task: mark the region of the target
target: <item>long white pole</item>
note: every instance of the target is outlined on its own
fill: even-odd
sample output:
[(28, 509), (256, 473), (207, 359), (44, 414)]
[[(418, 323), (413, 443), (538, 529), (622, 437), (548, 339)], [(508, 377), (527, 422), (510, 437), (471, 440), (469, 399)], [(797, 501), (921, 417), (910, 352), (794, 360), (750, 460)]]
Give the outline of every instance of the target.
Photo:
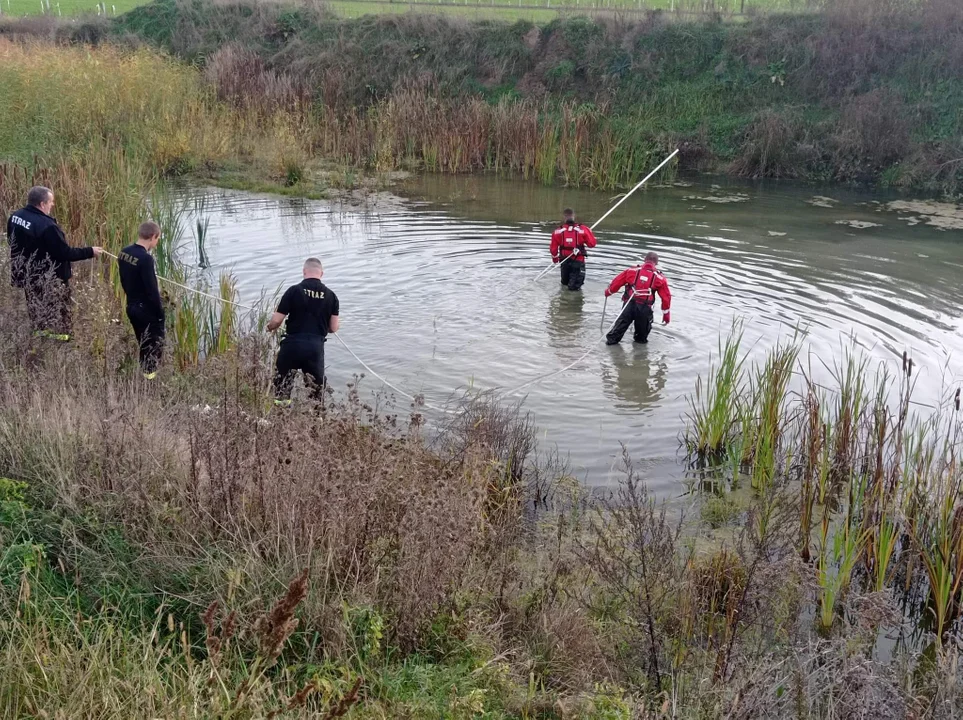
[[(589, 228), (593, 230), (618, 207), (657, 173), (673, 158), (678, 154), (679, 149), (676, 149), (667, 157), (653, 170), (635, 186), (629, 191), (613, 206)], [(533, 279), (533, 282), (537, 281), (555, 265), (554, 261)], [(561, 261), (563, 263), (573, 255), (569, 255)]]

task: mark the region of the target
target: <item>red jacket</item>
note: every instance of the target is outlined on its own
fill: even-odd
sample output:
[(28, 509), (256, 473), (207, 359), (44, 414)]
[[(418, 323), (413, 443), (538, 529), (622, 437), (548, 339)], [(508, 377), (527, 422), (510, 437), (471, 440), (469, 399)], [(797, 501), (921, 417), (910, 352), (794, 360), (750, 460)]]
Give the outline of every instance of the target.
[(577, 246), (580, 252), (574, 259), (580, 262), (585, 262), (584, 248), (594, 248), (598, 242), (589, 227), (585, 225), (569, 225), (565, 224), (556, 229), (552, 235), (550, 250), (554, 261), (570, 257)]
[(606, 291), (606, 297), (616, 293), (624, 287), (636, 289), (631, 297), (637, 302), (654, 306), (656, 292), (660, 298), (663, 313), (670, 311), (671, 296), (668, 284), (664, 276), (650, 263), (646, 263), (640, 267), (630, 268), (617, 275)]

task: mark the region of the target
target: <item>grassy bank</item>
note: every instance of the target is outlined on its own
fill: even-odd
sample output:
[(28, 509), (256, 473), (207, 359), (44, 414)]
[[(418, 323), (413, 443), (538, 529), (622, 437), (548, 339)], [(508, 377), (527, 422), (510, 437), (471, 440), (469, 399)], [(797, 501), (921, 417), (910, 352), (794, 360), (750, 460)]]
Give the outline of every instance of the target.
[(278, 78), (294, 86), (299, 103), (313, 107), (312, 125), (325, 124), (340, 141), (323, 143), (325, 152), (370, 167), (415, 167), (442, 171), (510, 170), (549, 181), (605, 187), (628, 183), (669, 147), (682, 146), (682, 168), (723, 170), (739, 175), (867, 182), (956, 192), (961, 182), (963, 95), (957, 61), (963, 42), (963, 18), (958, 4), (935, 0), (909, 4), (849, 0), (819, 14), (762, 17), (741, 23), (677, 22), (655, 13), (640, 21), (610, 22), (578, 18), (560, 19), (539, 28), (528, 23), (467, 22), (431, 16), (343, 20), (309, 5), (253, 6), (160, 0), (121, 17), (116, 28), (204, 66), (224, 98), (261, 98)]
[[(263, 335), (248, 335), (234, 348), (149, 386), (123, 372), (129, 345), (115, 324), (95, 322), (104, 299), (94, 282), (81, 281), (77, 342), (67, 347), (38, 344), (18, 322), (24, 311), (19, 295), (0, 285), (0, 623), (5, 671), (0, 682), (0, 706), (7, 717), (629, 718), (780, 717), (953, 717), (963, 698), (959, 661), (963, 528), (960, 518), (960, 418), (953, 394), (936, 420), (916, 420), (903, 402), (886, 407), (864, 362), (854, 355), (832, 387), (790, 395), (786, 373), (800, 369), (800, 346), (788, 340), (757, 368), (746, 367), (734, 342), (730, 355), (743, 370), (707, 375), (707, 392), (693, 396), (687, 439), (705, 480), (692, 516), (680, 518), (652, 499), (628, 457), (620, 490), (610, 502), (585, 498), (563, 469), (535, 451), (536, 430), (522, 412), (484, 397), (467, 399), (449, 425), (428, 431), (417, 409), (373, 411), (355, 390), (338, 391), (323, 410), (307, 401), (282, 412), (265, 413), (268, 349)], [(729, 383), (745, 401), (719, 405)], [(908, 359), (903, 382), (907, 399), (912, 373)]]

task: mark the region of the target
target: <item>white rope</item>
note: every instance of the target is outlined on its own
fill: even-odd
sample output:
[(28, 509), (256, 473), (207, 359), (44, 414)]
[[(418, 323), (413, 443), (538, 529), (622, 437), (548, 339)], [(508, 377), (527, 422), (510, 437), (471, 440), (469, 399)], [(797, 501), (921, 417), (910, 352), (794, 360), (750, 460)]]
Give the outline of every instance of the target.
[[(249, 310), (254, 311), (257, 309), (239, 302), (222, 297), (213, 295), (197, 289), (180, 283), (157, 274), (158, 279), (162, 280), (168, 283), (199, 295), (203, 296), (228, 304), (243, 308)], [(107, 250), (103, 250), (103, 253), (115, 259), (119, 258)]]
[(601, 341), (606, 338), (608, 332), (611, 332), (632, 301), (636, 290), (633, 287), (620, 312), (607, 331), (601, 334), (599, 338), (577, 359), (571, 363), (560, 369), (537, 377), (527, 382), (510, 389), (505, 392), (506, 395), (514, 394), (519, 391), (542, 381), (566, 372), (570, 370), (583, 361), (587, 356), (593, 352)]
[(438, 408), (425, 403), (423, 399), (417, 398), (405, 392), (391, 383), (375, 371), (351, 349), (338, 333), (334, 333), (335, 337), (342, 346), (348, 351), (351, 356), (371, 374), (397, 393), (413, 402), (417, 405), (421, 405), (428, 409), (434, 410), (445, 413), (451, 413), (455, 412), (446, 408)]

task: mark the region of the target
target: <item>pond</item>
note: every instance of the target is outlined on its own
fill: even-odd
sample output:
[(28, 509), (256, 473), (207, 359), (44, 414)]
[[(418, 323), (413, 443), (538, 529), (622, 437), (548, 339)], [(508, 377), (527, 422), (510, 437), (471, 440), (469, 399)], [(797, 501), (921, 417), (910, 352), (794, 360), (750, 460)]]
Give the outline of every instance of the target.
[[(808, 332), (802, 361), (823, 379), (851, 341), (896, 370), (905, 349), (918, 367), (916, 400), (921, 407), (939, 402), (946, 388), (963, 375), (963, 214), (955, 206), (843, 189), (698, 178), (652, 185), (628, 199), (595, 230), (600, 244), (588, 259), (587, 280), (580, 294), (561, 287), (554, 268), (535, 283), (532, 279), (549, 264), (548, 238), (568, 205), (589, 225), (618, 200), (611, 194), (551, 187), (491, 177), (414, 177), (392, 196), (356, 206), (218, 190), (195, 191), (186, 227), (210, 220), (205, 250), (210, 278), (227, 269), (235, 274), (242, 300), (250, 302), (300, 280), (301, 262), (311, 254), (324, 260), (325, 282), (341, 299), (342, 339), (377, 372), (404, 391), (440, 406), (466, 389), (508, 389), (569, 365), (599, 341), (606, 283), (650, 250), (657, 251), (673, 294), (671, 325), (656, 326), (647, 345), (633, 345), (630, 331), (619, 347), (600, 344), (571, 370), (533, 384), (518, 393), (540, 429), (540, 442), (569, 456), (572, 472), (591, 487), (617, 484), (623, 444), (659, 495), (679, 495), (686, 470), (680, 449), (687, 399), (734, 319), (742, 319), (746, 349), (755, 360), (798, 327)], [(327, 379), (338, 390), (364, 369), (333, 339), (326, 348)], [(614, 297), (607, 302), (606, 326), (616, 317), (619, 305)], [(198, 265), (197, 247), (183, 246), (184, 261)], [(385, 388), (370, 376), (363, 383), (374, 393)]]

